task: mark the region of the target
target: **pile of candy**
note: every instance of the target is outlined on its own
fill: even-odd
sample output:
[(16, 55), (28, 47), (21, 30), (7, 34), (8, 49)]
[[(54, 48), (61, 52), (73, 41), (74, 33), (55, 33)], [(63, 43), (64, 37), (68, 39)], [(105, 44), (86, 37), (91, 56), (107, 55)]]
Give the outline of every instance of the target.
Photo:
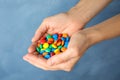
[(36, 51), (41, 54), (44, 58), (48, 59), (53, 56), (57, 54), (61, 54), (60, 53), (65, 51), (67, 49), (70, 38), (68, 35), (68, 34), (65, 33), (61, 34), (56, 34), (58, 33), (51, 35), (49, 34), (45, 37), (43, 37), (39, 40), (37, 44), (39, 45), (36, 47)]

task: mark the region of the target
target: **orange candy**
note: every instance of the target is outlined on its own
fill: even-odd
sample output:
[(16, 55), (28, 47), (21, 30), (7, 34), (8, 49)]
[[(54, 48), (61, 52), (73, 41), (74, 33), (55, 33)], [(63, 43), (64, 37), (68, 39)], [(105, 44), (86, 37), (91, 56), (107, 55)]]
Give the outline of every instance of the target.
[(59, 40), (58, 39), (57, 46), (59, 46), (63, 43), (61, 42), (63, 41)]
[(62, 47), (61, 50), (63, 52), (68, 48)]
[(64, 33), (62, 36), (65, 38), (68, 37), (68, 34)]
[(42, 54), (44, 56), (48, 54), (49, 53), (45, 52)]
[(48, 41), (49, 44), (51, 44), (55, 41), (54, 40), (53, 38), (49, 38)]
[(64, 45), (64, 41), (62, 41), (62, 47)]

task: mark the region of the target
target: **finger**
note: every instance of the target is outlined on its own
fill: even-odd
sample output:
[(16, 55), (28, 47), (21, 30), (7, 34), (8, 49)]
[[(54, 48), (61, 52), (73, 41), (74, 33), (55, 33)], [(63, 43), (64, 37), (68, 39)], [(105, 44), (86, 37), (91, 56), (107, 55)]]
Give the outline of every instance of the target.
[(35, 51), (36, 49), (37, 43), (32, 43), (30, 47), (28, 48), (28, 52), (31, 53)]
[(47, 69), (44, 65), (40, 65), (39, 63), (39, 65), (35, 62), (29, 58), (24, 56), (23, 59), (33, 65), (37, 67), (42, 69), (47, 70)]
[(71, 57), (71, 52), (67, 50), (65, 52), (57, 55), (55, 55), (49, 59), (48, 58), (47, 64), (51, 66), (52, 65), (58, 64), (66, 61), (70, 59)]
[(46, 59), (45, 59), (41, 56), (38, 57), (37, 55), (33, 55), (33, 53), (29, 53), (24, 57), (22, 58), (31, 64), (39, 68), (41, 68), (45, 70), (58, 70), (60, 69), (55, 66), (54, 68), (53, 68), (47, 65), (46, 63)]
[(44, 25), (44, 21), (40, 26), (35, 33), (34, 37), (32, 38), (32, 42), (36, 42), (38, 40), (47, 32), (47, 28), (45, 24)]
[(67, 72), (71, 71), (77, 62), (79, 61), (80, 57), (75, 57), (73, 58), (72, 58), (69, 60), (63, 63), (59, 64), (58, 64), (61, 70), (67, 71)]

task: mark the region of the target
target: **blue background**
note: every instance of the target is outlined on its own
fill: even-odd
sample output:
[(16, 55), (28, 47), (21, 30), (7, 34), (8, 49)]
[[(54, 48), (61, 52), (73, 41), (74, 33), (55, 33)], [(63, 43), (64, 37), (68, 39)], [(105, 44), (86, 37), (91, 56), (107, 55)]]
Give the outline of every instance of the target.
[[(31, 43), (31, 38), (33, 37), (34, 33), (44, 18), (58, 13), (67, 11), (68, 10), (76, 4), (79, 0), (0, 0), (0, 80), (120, 80), (120, 37), (110, 40), (105, 41), (95, 45), (88, 49), (85, 54), (77, 64), (74, 69), (70, 72), (58, 71), (45, 71), (37, 68), (26, 62), (21, 58), (27, 53), (27, 49)], [(91, 21), (87, 24), (87, 26), (91, 26), (109, 18), (119, 13), (120, 13), (120, 0), (115, 0), (99, 14)]]

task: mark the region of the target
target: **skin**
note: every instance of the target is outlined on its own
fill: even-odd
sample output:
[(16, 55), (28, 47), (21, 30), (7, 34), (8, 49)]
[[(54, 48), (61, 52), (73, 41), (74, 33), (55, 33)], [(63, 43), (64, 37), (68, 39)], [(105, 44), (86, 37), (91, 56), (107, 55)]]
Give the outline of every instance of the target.
[[(22, 58), (25, 60), (35, 66), (42, 69), (47, 70), (58, 70), (71, 71), (74, 66), (77, 62), (82, 56), (87, 49), (92, 45), (105, 39), (102, 37), (106, 34), (104, 34), (102, 32), (107, 33), (103, 31), (105, 30), (109, 30), (109, 28), (104, 28), (103, 26), (101, 31), (100, 29), (102, 28), (97, 28), (97, 26), (106, 25), (107, 25), (111, 26), (108, 24), (107, 24), (108, 22), (103, 23), (93, 26), (92, 28), (86, 29), (81, 30), (86, 23), (88, 22), (97, 14), (106, 6), (112, 1), (110, 0), (81, 0), (75, 7), (71, 8), (68, 12), (64, 13), (62, 13), (49, 17), (45, 19), (44, 19), (42, 23), (38, 29), (35, 33), (34, 37), (32, 39), (32, 43), (28, 50), (28, 54), (27, 54)], [(35, 47), (37, 46), (36, 43), (41, 37), (46, 35), (47, 33), (52, 34), (57, 32), (60, 33), (68, 33), (71, 37), (70, 44), (69, 42), (68, 48), (65, 52), (58, 55), (56, 55), (51, 58), (47, 60), (42, 57), (39, 55), (35, 55)], [(111, 21), (111, 22), (112, 23), (114, 20)], [(104, 35), (102, 35), (100, 34), (102, 33)], [(110, 39), (108, 38), (106, 37), (106, 39)], [(116, 18), (115, 20), (117, 21)], [(110, 25), (112, 26), (112, 24)]]

